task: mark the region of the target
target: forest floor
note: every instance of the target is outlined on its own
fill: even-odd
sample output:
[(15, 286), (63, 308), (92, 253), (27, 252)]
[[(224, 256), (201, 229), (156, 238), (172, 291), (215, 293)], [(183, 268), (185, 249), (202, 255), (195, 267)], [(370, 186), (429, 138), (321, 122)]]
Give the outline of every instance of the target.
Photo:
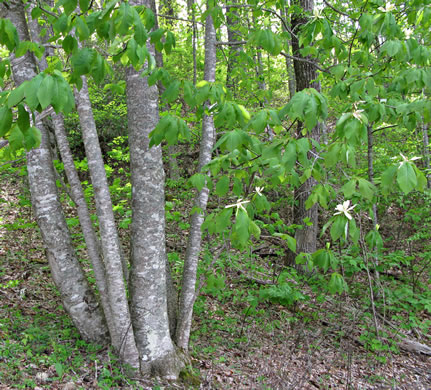
[[(33, 219), (23, 178), (18, 177), (2, 177), (0, 214), (0, 389), (134, 389), (160, 389), (167, 388), (214, 389), (431, 389), (431, 357), (400, 349), (392, 340), (403, 334), (422, 343), (431, 344), (429, 336), (412, 330), (406, 331), (394, 324), (379, 318), (379, 325), (382, 331), (380, 340), (365, 337), (372, 331), (373, 323), (369, 307), (348, 295), (330, 296), (325, 300), (317, 300), (309, 290), (309, 301), (289, 308), (278, 304), (259, 303), (254, 309), (247, 305), (247, 292), (260, 288), (258, 278), (249, 278), (237, 269), (226, 268), (222, 289), (212, 289), (203, 283), (202, 293), (196, 304), (191, 347), (193, 370), (183, 384), (165, 384), (161, 382), (125, 379), (120, 366), (108, 349), (86, 344), (79, 337), (62, 308), (59, 296), (52, 282), (41, 239)], [(367, 294), (366, 282), (364, 278), (363, 294)]]

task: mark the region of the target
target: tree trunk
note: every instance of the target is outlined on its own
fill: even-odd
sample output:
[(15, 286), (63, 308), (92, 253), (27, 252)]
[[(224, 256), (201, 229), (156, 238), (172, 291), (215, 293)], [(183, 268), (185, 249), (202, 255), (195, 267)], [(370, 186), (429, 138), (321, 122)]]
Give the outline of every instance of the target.
[[(190, 233), (188, 239), (180, 299), (179, 315), (179, 319), (177, 327), (176, 338), (177, 345), (185, 351), (188, 349), (194, 303), (196, 296), (196, 278), (197, 268), (201, 247), (201, 229), (207, 204), (209, 191), (206, 185), (201, 191), (196, 194), (194, 205), (201, 210), (192, 214)], [(205, 45), (205, 71), (204, 80), (211, 82), (215, 82), (216, 56), (216, 35), (215, 30), (211, 16), (208, 16), (206, 20)], [(198, 171), (201, 171), (204, 166), (210, 162), (212, 149), (215, 141), (215, 130), (212, 116), (208, 116), (204, 115), (203, 122)]]
[[(27, 153), (27, 168), (31, 195), (35, 216), (41, 232), (54, 282), (60, 291), (63, 305), (80, 333), (85, 340), (98, 343), (106, 343), (108, 339), (108, 330), (105, 324), (103, 314), (89, 286), (75, 253), (60, 202), (59, 201), (50, 149), (48, 133), (43, 123), (37, 119), (36, 126), (40, 129), (42, 137), (40, 146)], [(8, 3), (8, 7), (2, 6), (0, 9), (6, 18), (10, 19), (15, 26), (22, 41), (30, 41), (23, 3), (18, 1)], [(18, 61), (11, 60), (14, 81), (17, 86), (24, 82), (36, 76), (36, 64), (32, 54), (28, 52)]]
[[(294, 68), (291, 57), (286, 57), (285, 59), (288, 78), (289, 98), (291, 99), (295, 93), (296, 89), (295, 75)], [(288, 24), (288, 15), (287, 10), (284, 6), (281, 11), (283, 17), (286, 24)], [(291, 41), (288, 41), (286, 47), (287, 45), (287, 54), (290, 55), (290, 47), (292, 46)], [(285, 26), (282, 22), (282, 28), (285, 33), (287, 31)]]
[[(316, 204), (307, 210), (305, 206), (306, 201), (310, 195), (313, 188), (317, 183), (314, 178), (308, 178), (294, 193), (295, 202), (298, 202), (294, 210), (294, 224), (303, 225), (302, 229), (297, 229), (295, 235), (297, 243), (297, 253), (311, 253), (316, 251), (317, 245), (318, 219), (318, 205)], [(317, 77), (316, 67), (312, 63), (297, 60), (293, 60), (294, 66), (296, 86), (296, 91), (298, 92), (304, 89), (312, 87), (320, 92), (320, 84), (317, 82), (313, 82)], [(314, 6), (314, 0), (300, 0), (293, 3), (302, 7), (303, 12), (298, 12), (293, 14), (291, 22), (293, 31), (298, 35), (301, 29), (308, 21), (304, 12), (312, 13)], [(293, 55), (302, 59), (299, 43), (297, 37), (292, 36), (292, 45)], [(318, 125), (310, 132), (309, 137), (319, 142), (320, 138), (320, 126)], [(302, 125), (300, 123), (297, 133), (300, 137)], [(309, 223), (304, 223), (305, 219)], [(292, 259), (290, 259), (289, 263), (292, 263)], [(310, 57), (306, 59), (312, 60)]]
[(191, 15), (192, 25), (192, 46), (193, 68), (193, 84), (196, 85), (197, 79), (197, 50), (196, 46), (197, 42), (197, 30), (196, 17), (195, 4), (194, 0), (187, 0), (187, 4), (188, 16), (189, 18)]
[(427, 179), (427, 188), (431, 190), (431, 173), (430, 168), (431, 170), (430, 163), (430, 150), (428, 132), (428, 124), (424, 123), (422, 128), (423, 132), (423, 153), (424, 157), (425, 167), (427, 171), (426, 177)]
[[(175, 145), (168, 145), (168, 167), (169, 165), (168, 174), (169, 178), (173, 180), (179, 180), (180, 176), (180, 172), (178, 163), (176, 157), (176, 149), (177, 149)], [(156, 50), (155, 56), (157, 67), (162, 68), (163, 66), (163, 53)], [(164, 2), (163, 6), (166, 6), (169, 11), (168, 15), (173, 15), (172, 0), (168, 0)], [(159, 96), (161, 96), (165, 90), (163, 84), (160, 80), (158, 83)], [(155, 0), (151, 0), (151, 7), (155, 15), (157, 15), (157, 9), (156, 5)], [(158, 29), (159, 25), (157, 16), (156, 16), (154, 29)], [(169, 105), (164, 105), (162, 108), (163, 111), (169, 111)], [(171, 29), (173, 26), (172, 20), (168, 20), (167, 24)], [(159, 7), (162, 8), (162, 3)], [(172, 14), (169, 12), (172, 11)]]
[(108, 183), (89, 96), (86, 78), (83, 77), (83, 84), (81, 90), (75, 93), (85, 149), (94, 192), (100, 232), (103, 256), (105, 261), (108, 295), (114, 323), (110, 330), (112, 343), (121, 360), (135, 368), (139, 368), (138, 353), (134, 338), (123, 275), (122, 254), (117, 230), (114, 217)]
[[(64, 124), (64, 119), (62, 115), (53, 113), (51, 116), (56, 142), (70, 187), (72, 199), (75, 203), (77, 207), (77, 212), (87, 249), (88, 255), (92, 265), (99, 294), (106, 320), (108, 324), (108, 329), (112, 329), (113, 325), (107, 290), (107, 285), (104, 265), (101, 252), (100, 241), (96, 236), (87, 203), (86, 202), (83, 189), (74, 162), (73, 157), (67, 137)], [(31, 10), (36, 6), (32, 4), (27, 10), (31, 39), (39, 44), (43, 43), (40, 36), (41, 28), (37, 20), (31, 19)], [(47, 67), (46, 55), (50, 54), (47, 48), (45, 54), (39, 62), (39, 70), (44, 71)]]
[[(234, 45), (229, 45), (229, 52), (227, 68), (227, 73), (226, 86), (232, 91), (234, 98), (238, 93), (238, 88), (239, 78), (235, 75), (235, 71), (238, 66), (240, 51), (242, 50), (240, 45)], [(228, 42), (237, 42), (241, 40), (241, 35), (239, 30), (240, 24), (240, 16), (238, 12), (238, 8), (232, 7), (227, 6), (226, 13), (226, 24), (227, 28)]]
[[(166, 252), (165, 241), (164, 175), (161, 146), (149, 147), (149, 134), (159, 121), (158, 100), (158, 90), (156, 85), (149, 86), (146, 78), (139, 76), (143, 72), (130, 67), (126, 69), (126, 82), (128, 113), (129, 139), (132, 192), (131, 257), (130, 288), (132, 321), (136, 342), (139, 352), (141, 373), (161, 376), (172, 379), (177, 379), (182, 365), (170, 336), (167, 302)], [(143, 5), (151, 8), (150, 1), (134, 1), (132, 5)], [(155, 56), (154, 45), (147, 44), (150, 53)]]

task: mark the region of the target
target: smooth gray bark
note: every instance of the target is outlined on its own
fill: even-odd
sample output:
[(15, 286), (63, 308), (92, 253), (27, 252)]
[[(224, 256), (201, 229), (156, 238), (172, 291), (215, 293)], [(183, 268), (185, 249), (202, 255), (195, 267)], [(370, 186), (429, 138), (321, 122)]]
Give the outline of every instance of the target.
[[(179, 320), (177, 325), (176, 338), (177, 345), (186, 352), (188, 348), (194, 303), (196, 298), (196, 278), (197, 268), (201, 247), (201, 229), (207, 204), (209, 191), (206, 185), (201, 191), (197, 193), (194, 202), (194, 206), (200, 208), (201, 212), (195, 212), (191, 218), (191, 226), (188, 241), (184, 266), (179, 308)], [(204, 80), (211, 82), (215, 82), (216, 56), (216, 34), (211, 15), (206, 18), (205, 45), (205, 63)], [(215, 141), (215, 131), (213, 117), (204, 115), (203, 119), (202, 136), (200, 146), (199, 164), (198, 171), (201, 171), (204, 166), (210, 162), (212, 149)]]
[[(227, 72), (226, 85), (232, 92), (234, 97), (238, 94), (239, 90), (239, 78), (236, 76), (232, 76), (235, 72), (235, 68), (239, 67), (239, 56), (242, 49), (240, 45), (229, 45), (229, 52), (227, 68)], [(237, 42), (242, 40), (241, 34), (239, 29), (240, 27), (240, 18), (239, 9), (236, 7), (231, 7), (227, 6), (226, 11), (226, 24), (227, 28), (228, 42)]]
[[(178, 163), (176, 157), (176, 149), (177, 149), (175, 145), (168, 145), (168, 161), (169, 165), (168, 174), (169, 178), (173, 180), (179, 180), (180, 176), (180, 172)], [(157, 67), (162, 68), (163, 66), (163, 53), (156, 50), (155, 56)], [(160, 8), (165, 7), (169, 10), (168, 15), (174, 16), (171, 0), (168, 0), (163, 3), (165, 4), (160, 4)], [(158, 85), (159, 96), (161, 96), (165, 90), (163, 83), (159, 80)], [(151, 7), (155, 15), (158, 14), (156, 5), (155, 0), (151, 0)], [(168, 19), (167, 21), (168, 27), (172, 29), (173, 25), (172, 20)], [(169, 111), (169, 104), (162, 106), (162, 111)], [(158, 29), (159, 25), (157, 16), (156, 16), (154, 29)]]
[[(172, 278), (170, 264), (166, 255), (167, 295), (167, 302), (170, 334), (173, 338), (175, 335), (178, 313), (178, 292), (175, 286)], [(168, 145), (169, 171), (169, 177), (174, 180), (178, 180), (180, 176), (179, 173), (179, 168), (175, 154), (175, 145)], [(163, 53), (156, 51), (155, 55), (157, 67), (163, 67)], [(158, 81), (158, 86), (159, 100), (165, 89), (161, 81)], [(157, 14), (157, 10), (155, 0), (151, 0), (151, 6), (154, 13)], [(159, 29), (158, 19), (156, 16), (154, 29)], [(168, 110), (169, 106), (167, 105), (162, 106), (162, 110)], [(168, 23), (171, 27), (172, 27), (172, 23)], [(172, 5), (171, 1), (168, 2)]]
[[(74, 162), (68, 139), (66, 134), (63, 115), (52, 113), (51, 117), (57, 146), (63, 163), (67, 179), (70, 185), (71, 198), (75, 203), (77, 207), (77, 212), (87, 249), (88, 255), (92, 265), (97, 286), (106, 320), (108, 324), (108, 329), (112, 329), (113, 325), (107, 290), (107, 285), (104, 265), (101, 252), (100, 242), (94, 230), (93, 224), (84, 193)], [(30, 34), (33, 41), (40, 44), (43, 43), (40, 36), (41, 28), (37, 20), (31, 19), (31, 11), (35, 5), (30, 5), (27, 11)], [(47, 51), (39, 61), (39, 69), (42, 71), (47, 68), (47, 63), (46, 59)]]
[[(126, 85), (128, 112), (129, 140), (132, 192), (131, 255), (131, 266), (129, 284), (130, 288), (132, 321), (136, 342), (139, 352), (141, 374), (159, 375), (169, 379), (177, 379), (182, 366), (170, 334), (167, 303), (167, 281), (166, 266), (164, 188), (165, 175), (163, 167), (161, 146), (149, 147), (149, 134), (159, 121), (158, 97), (157, 85), (149, 86), (146, 78), (140, 76), (141, 72), (129, 66), (126, 70)], [(151, 8), (149, 0), (141, 1), (132, 1), (132, 5), (144, 5)], [(147, 44), (148, 51), (154, 56), (155, 50), (153, 45)]]
[(124, 267), (122, 263), (122, 251), (114, 216), (107, 178), (97, 132), (88, 91), (87, 81), (83, 76), (83, 84), (81, 90), (75, 92), (76, 100), (91, 180), (93, 186), (101, 240), (102, 250), (105, 266), (109, 301), (113, 322), (113, 329), (110, 329), (112, 344), (122, 361), (135, 368), (139, 368), (138, 351), (136, 347), (127, 298), (125, 282), (123, 278)]
[(428, 171), (426, 176), (427, 180), (427, 188), (431, 190), (431, 186), (430, 157), (430, 148), (429, 143), (428, 128), (428, 124), (424, 123), (422, 128), (423, 134), (423, 153), (424, 157), (425, 167)]
[[(27, 152), (27, 168), (32, 202), (37, 222), (40, 228), (54, 282), (60, 291), (62, 302), (65, 309), (70, 315), (73, 322), (84, 339), (93, 342), (104, 343), (108, 341), (108, 330), (105, 324), (103, 314), (89, 286), (82, 269), (76, 257), (61, 205), (59, 201), (49, 141), (48, 133), (42, 121), (37, 120), (36, 125), (41, 132), (42, 137), (40, 147)], [(10, 19), (15, 26), (21, 40), (30, 40), (23, 3), (18, 1), (8, 3), (8, 7), (0, 6), (2, 16)], [(12, 54), (11, 61), (14, 81), (17, 86), (24, 82), (36, 76), (36, 65), (33, 55), (29, 52), (17, 60)]]

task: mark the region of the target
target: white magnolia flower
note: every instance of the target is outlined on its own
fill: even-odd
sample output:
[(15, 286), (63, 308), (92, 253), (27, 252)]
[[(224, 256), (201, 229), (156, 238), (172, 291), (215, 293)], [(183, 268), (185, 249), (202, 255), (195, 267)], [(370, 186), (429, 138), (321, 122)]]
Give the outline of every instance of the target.
[(323, 39), (323, 35), (322, 32), (320, 32), (316, 35), (315, 39), (316, 41), (319, 40)]
[(409, 39), (413, 33), (414, 31), (411, 29), (405, 29), (404, 31), (406, 39)]
[(402, 158), (404, 160), (400, 162), (399, 168), (404, 164), (408, 162), (412, 162), (421, 158), (422, 157), (413, 157), (410, 159), (405, 156), (401, 153), (400, 154)]
[(357, 110), (353, 112), (353, 116), (361, 122), (362, 122), (362, 118), (360, 114), (365, 110)]
[(238, 211), (241, 209), (246, 212), (246, 210), (243, 205), (250, 202), (251, 201), (247, 200), (243, 201), (241, 197), (235, 204), (233, 204), (225, 206), (225, 208), (231, 208), (236, 207), (236, 214), (238, 214)]
[(313, 16), (317, 19), (322, 19), (324, 18), (321, 13), (322, 11), (322, 9), (319, 9), (315, 7), (313, 9)]
[(260, 196), (262, 196), (262, 192), (264, 189), (264, 187), (255, 187), (255, 192)]
[(352, 215), (348, 212), (352, 210), (357, 206), (355, 205), (349, 207), (350, 205), (350, 200), (346, 200), (341, 204), (337, 205), (335, 209), (338, 211), (333, 215), (339, 215), (343, 214), (350, 220), (352, 219)]
[(384, 7), (380, 7), (377, 9), (383, 12), (389, 12), (395, 9), (395, 5), (389, 2), (387, 3), (386, 4), (384, 9)]

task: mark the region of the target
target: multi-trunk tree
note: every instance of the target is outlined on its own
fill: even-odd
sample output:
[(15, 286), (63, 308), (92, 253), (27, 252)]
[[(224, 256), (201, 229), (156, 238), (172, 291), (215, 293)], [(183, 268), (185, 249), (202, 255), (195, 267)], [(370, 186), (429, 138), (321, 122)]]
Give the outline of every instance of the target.
[[(192, 218), (192, 232), (186, 258), (178, 325), (176, 330), (177, 302), (169, 294), (173, 287), (167, 263), (165, 240), (164, 176), (161, 147), (150, 143), (150, 134), (159, 121), (159, 96), (157, 86), (149, 83), (148, 76), (154, 69), (155, 43), (168, 49), (173, 45), (172, 35), (160, 29), (152, 29), (155, 21), (150, 2), (138, 3), (111, 3), (99, 10), (89, 10), (89, 4), (68, 2), (57, 4), (52, 8), (31, 7), (27, 23), (24, 2), (14, 1), (1, 6), (2, 41), (11, 53), (9, 64), (16, 89), (3, 95), (1, 114), (2, 135), (8, 135), (11, 153), (27, 147), (27, 166), (33, 207), (46, 249), (54, 280), (60, 291), (63, 304), (82, 336), (89, 341), (104, 344), (109, 341), (122, 361), (144, 374), (160, 375), (175, 380), (184, 366), (184, 356), (177, 347), (187, 351), (195, 295), (196, 267), (200, 251), (200, 228), (208, 196), (208, 189), (204, 188), (197, 194), (196, 205), (199, 209)], [(95, 32), (119, 53), (114, 59), (126, 65), (126, 88), (128, 112), (130, 162), (132, 189), (132, 212), (130, 269), (124, 255), (117, 231), (103, 158), (99, 142), (86, 80), (88, 73), (97, 81), (102, 81), (109, 64), (96, 50), (83, 44)], [(75, 253), (59, 199), (47, 128), (41, 118), (52, 115), (52, 122), (71, 190), (72, 198), (78, 205), (79, 216), (93, 265), (100, 297), (99, 303), (88, 284)], [(76, 102), (94, 195), (100, 240), (94, 235), (87, 208), (73, 164), (61, 114), (71, 112)], [(69, 61), (63, 65), (55, 52), (44, 53), (38, 18), (47, 20), (53, 25), (51, 40), (58, 40)], [(210, 161), (215, 134), (210, 113), (204, 117), (200, 169)], [(212, 83), (215, 77), (215, 31), (209, 15), (207, 21), (207, 49), (205, 78)], [(71, 66), (68, 83), (59, 70)], [(33, 37), (33, 42), (29, 34), (29, 26)], [(126, 48), (124, 57), (121, 45)], [(161, 42), (162, 35), (167, 37)]]
[[(337, 211), (324, 226), (333, 242), (356, 244), (361, 237), (351, 213), (354, 207), (375, 217), (379, 196), (388, 194), (397, 186), (405, 193), (426, 187), (425, 177), (412, 162), (417, 159), (403, 154), (399, 160), (391, 163), (392, 150), (385, 149), (379, 137), (394, 128), (402, 128), (406, 135), (420, 125), (424, 143), (424, 162), (429, 165), (427, 130), (430, 114), (429, 5), (419, 0), (395, 5), (376, 2), (330, 3), (318, 12), (310, 0), (278, 4), (229, 4), (230, 11), (222, 4), (208, 3), (205, 16), (205, 55), (203, 80), (197, 82), (199, 65), (188, 80), (178, 80), (164, 68), (155, 67), (156, 50), (170, 55), (175, 41), (172, 33), (156, 26), (152, 3), (111, 1), (98, 8), (86, 1), (60, 0), (52, 7), (45, 5), (31, 6), (26, 20), (24, 2), (13, 0), (1, 4), (0, 43), (8, 49), (10, 57), (0, 62), (1, 77), (11, 74), (16, 87), (0, 94), (0, 135), (8, 139), (10, 153), (26, 147), (28, 175), (32, 201), (52, 272), (66, 309), (85, 340), (111, 344), (122, 361), (142, 372), (176, 378), (185, 358), (177, 348), (187, 351), (190, 334), (202, 229), (211, 234), (229, 237), (236, 249), (245, 250), (266, 228), (296, 255), (294, 261), (327, 270), (332, 266), (332, 291), (343, 291), (344, 282), (330, 247), (317, 250), (317, 203), (325, 209), (338, 197)], [(129, 261), (125, 258), (116, 227), (102, 153), (100, 149), (86, 78), (91, 76), (96, 84), (104, 80), (112, 62), (125, 66), (132, 193), (131, 253)], [(185, 121), (177, 115), (183, 108), (193, 113), (193, 122), (203, 122), (198, 172), (189, 180), (196, 187), (179, 304), (172, 291), (165, 244), (164, 175), (160, 143), (164, 140), (170, 145), (191, 137)], [(94, 268), (100, 301), (96, 299), (77, 260), (58, 196), (48, 133), (47, 116), (51, 116), (58, 147), (87, 242), (87, 248)], [(60, 117), (76, 108), (79, 114), (98, 222), (97, 236), (93, 231)], [(241, 56), (237, 50), (228, 51), (228, 61), (247, 75), (254, 75), (256, 53), (267, 52), (258, 63), (258, 79), (245, 77), (233, 95), (225, 86), (226, 68), (217, 73), (216, 32), (221, 39), (226, 16), (228, 41), (237, 41), (241, 30)], [(293, 201), (297, 202), (293, 229), (271, 226), (267, 191), (273, 198), (279, 190), (295, 193)], [(287, 80), (279, 79), (273, 70), (282, 63), (282, 55), (293, 62), (297, 92), (287, 97)], [(231, 199), (205, 217), (207, 198), (212, 189), (219, 198), (232, 194)], [(328, 116), (328, 106), (336, 124), (323, 144), (319, 139), (319, 126)], [(159, 98), (164, 105), (181, 100), (181, 109), (159, 115)], [(255, 92), (263, 80), (268, 90), (264, 106)], [(377, 165), (373, 154), (379, 141), (384, 156)], [(356, 169), (360, 155), (368, 156), (366, 168)], [(252, 15), (252, 24), (236, 20), (237, 15)], [(370, 235), (379, 237), (376, 217)], [(199, 63), (199, 44), (192, 57)], [(239, 81), (231, 73), (229, 83)], [(415, 35), (408, 28), (418, 26)], [(158, 84), (164, 88), (159, 97)], [(55, 51), (44, 50), (52, 45)]]

